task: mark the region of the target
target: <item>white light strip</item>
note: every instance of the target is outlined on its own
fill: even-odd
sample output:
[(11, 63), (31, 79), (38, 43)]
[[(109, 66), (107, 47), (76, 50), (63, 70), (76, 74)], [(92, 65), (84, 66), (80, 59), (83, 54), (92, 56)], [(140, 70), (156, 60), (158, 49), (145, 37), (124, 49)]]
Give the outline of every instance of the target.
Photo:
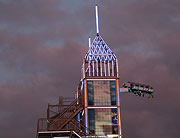
[[(107, 136), (98, 136), (99, 137), (103, 138), (107, 138)], [(91, 137), (89, 138), (93, 137), (97, 138), (97, 136), (89, 136), (85, 136), (87, 137)]]
[(62, 133), (71, 132), (69, 131), (42, 131), (40, 132), (37, 133)]
[[(62, 138), (62, 137), (52, 137), (53, 138)], [(63, 138), (69, 138), (69, 136), (65, 137), (63, 137)], [(73, 131), (72, 133), (74, 133)]]
[(117, 90), (118, 102), (118, 106), (120, 106), (120, 97), (119, 84), (119, 80), (117, 80)]
[(75, 131), (71, 131), (78, 136), (79, 138), (83, 138), (82, 137), (78, 135)]
[(91, 46), (91, 38), (89, 36), (89, 49)]
[(112, 59), (112, 76), (114, 76), (114, 63)]
[(106, 75), (106, 64), (104, 60), (104, 67), (105, 77)]
[(128, 89), (129, 88), (120, 88), (120, 92), (129, 92)]
[(113, 108), (118, 108), (116, 107), (99, 107), (95, 106), (97, 107), (88, 107), (88, 109), (92, 109), (99, 108), (108, 108), (106, 109)]
[(87, 107), (87, 99), (86, 86), (86, 80), (84, 80), (84, 89), (85, 101), (85, 107)]
[(109, 137), (118, 137), (120, 135), (106, 135)]
[[(84, 89), (85, 94), (84, 92), (85, 98), (85, 118), (86, 124), (85, 123), (87, 129), (87, 126), (88, 128), (87, 124), (88, 125), (87, 122), (88, 121), (87, 114), (87, 98), (86, 85), (86, 80), (84, 80), (84, 87), (85, 91)], [(86, 128), (86, 133), (88, 133), (88, 132)]]
[(84, 61), (83, 63), (83, 67), (82, 68), (83, 74), (83, 78), (85, 78), (85, 72), (84, 65)]
[(99, 75), (98, 65), (98, 61), (96, 62), (97, 72), (97, 76), (99, 76), (98, 73)]
[(117, 71), (116, 69), (117, 75), (116, 74), (117, 78), (119, 76), (118, 71), (118, 60), (116, 58), (116, 67)]
[(106, 81), (113, 80), (117, 80), (115, 79), (86, 79), (89, 80), (108, 80)]
[(89, 77), (90, 75), (91, 71), (90, 73), (91, 68), (90, 65), (90, 60), (89, 62), (89, 66), (88, 64), (89, 68)]
[(93, 77), (95, 73), (94, 72), (95, 71), (94, 68), (94, 61), (92, 61), (93, 64)]
[[(86, 128), (89, 128), (88, 127), (88, 120), (87, 115), (88, 111), (86, 107), (85, 109), (85, 116), (86, 124)], [(88, 133), (88, 130), (86, 129), (86, 133)]]
[(98, 6), (96, 4), (95, 8), (96, 16), (96, 27), (97, 33), (99, 33), (99, 29), (98, 16)]
[(119, 105), (118, 110), (119, 124), (119, 132), (121, 136), (121, 118), (120, 114), (121, 116), (120, 109), (120, 95), (119, 84), (119, 80), (117, 80), (117, 89), (118, 103), (118, 107)]
[(121, 136), (121, 124), (120, 111), (120, 107), (118, 108), (118, 112), (119, 116), (118, 114), (119, 118), (119, 132)]
[(101, 75), (102, 77), (102, 61), (100, 61), (100, 65)]
[[(107, 136), (98, 136), (99, 137), (103, 138), (107, 138)], [(91, 137), (89, 138), (93, 137), (97, 138), (97, 136), (89, 136), (85, 136), (87, 137)], [(83, 138), (84, 138), (84, 137), (83, 136)]]
[(110, 76), (110, 65), (108, 60), (108, 76)]

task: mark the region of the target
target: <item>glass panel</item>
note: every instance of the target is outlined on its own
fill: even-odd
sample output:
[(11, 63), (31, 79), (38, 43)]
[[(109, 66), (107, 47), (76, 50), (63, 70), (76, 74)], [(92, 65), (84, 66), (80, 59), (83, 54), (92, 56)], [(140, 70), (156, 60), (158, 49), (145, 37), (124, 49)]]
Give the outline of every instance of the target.
[(93, 105), (94, 101), (94, 97), (93, 86), (93, 81), (87, 81), (87, 85), (88, 97), (88, 105)]
[(116, 81), (114, 80), (115, 81), (103, 80), (97, 80), (89, 81), (88, 79), (87, 83), (88, 99), (88, 105), (104, 106), (109, 105), (116, 105)]
[(116, 82), (114, 81), (110, 81), (110, 86), (111, 100), (111, 105), (116, 105)]
[(89, 130), (93, 133), (95, 133), (95, 118), (94, 109), (89, 109), (88, 112), (89, 126)]
[(89, 111), (88, 117), (89, 115), (89, 127), (90, 131), (95, 132), (96, 135), (101, 135), (114, 134), (118, 134), (118, 128), (117, 113), (117, 109), (113, 108), (114, 109), (91, 109), (87, 110)]

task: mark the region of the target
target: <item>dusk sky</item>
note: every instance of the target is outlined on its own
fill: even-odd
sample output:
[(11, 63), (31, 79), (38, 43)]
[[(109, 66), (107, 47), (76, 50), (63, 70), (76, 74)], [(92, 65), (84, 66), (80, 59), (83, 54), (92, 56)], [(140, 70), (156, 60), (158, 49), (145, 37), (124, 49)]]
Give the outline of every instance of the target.
[(97, 3), (99, 7), (99, 16), (100, 34), (102, 37), (118, 58), (119, 66), (120, 86), (124, 82), (131, 81), (148, 84), (153, 86), (155, 93), (153, 99), (138, 97), (132, 94), (122, 93), (121, 98), (122, 132), (124, 138), (180, 138), (180, 63), (180, 0), (0, 0), (0, 138), (35, 138), (37, 122), (38, 118), (46, 117), (47, 103), (58, 103), (58, 96), (74, 97), (77, 85), (81, 77), (81, 71), (82, 61), (88, 49), (88, 37), (94, 38), (96, 34), (95, 21), (95, 13), (94, 7)]

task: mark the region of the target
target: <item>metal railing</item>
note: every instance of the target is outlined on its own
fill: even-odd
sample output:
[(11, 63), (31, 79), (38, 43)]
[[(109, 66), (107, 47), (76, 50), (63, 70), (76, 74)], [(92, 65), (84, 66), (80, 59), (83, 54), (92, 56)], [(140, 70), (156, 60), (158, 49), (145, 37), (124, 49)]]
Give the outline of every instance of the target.
[(48, 104), (47, 113), (47, 118), (54, 118), (61, 114), (67, 107), (68, 109), (68, 107), (74, 100), (74, 98), (65, 98), (60, 96), (59, 99), (59, 103), (57, 104)]
[(98, 136), (93, 133), (78, 121), (76, 119), (77, 114), (82, 110), (83, 110), (82, 100), (81, 95), (80, 97), (76, 99), (61, 113), (56, 115), (56, 117), (48, 118), (41, 118), (38, 120), (37, 129), (38, 132), (47, 131), (53, 131), (64, 130), (73, 131), (75, 132), (82, 137), (94, 137), (98, 138)]
[(82, 98), (80, 97), (76, 99), (60, 114), (56, 115), (56, 117), (54, 118), (40, 118), (38, 121), (38, 131), (43, 130), (59, 130), (61, 129), (70, 121), (83, 109), (82, 102)]
[[(98, 136), (97, 135), (93, 133), (87, 128), (74, 118), (65, 125), (68, 125), (64, 128), (60, 130), (70, 131), (74, 131), (75, 132), (82, 137), (93, 137), (98, 138)], [(48, 125), (49, 127), (48, 123), (52, 121), (53, 119), (42, 118), (38, 120), (38, 132), (49, 131)], [(67, 120), (65, 119), (61, 119), (62, 122)]]

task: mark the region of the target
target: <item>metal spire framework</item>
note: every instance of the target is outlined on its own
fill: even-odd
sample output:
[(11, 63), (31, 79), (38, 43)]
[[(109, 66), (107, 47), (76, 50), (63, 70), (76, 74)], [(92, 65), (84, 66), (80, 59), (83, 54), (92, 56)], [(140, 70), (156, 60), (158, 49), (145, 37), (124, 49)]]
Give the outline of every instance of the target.
[(86, 76), (116, 76), (119, 74), (114, 72), (117, 72), (118, 70), (118, 69), (116, 65), (117, 61), (117, 59), (115, 55), (107, 45), (99, 34), (98, 34), (93, 41), (85, 57), (85, 65), (86, 71), (85, 71)]
[(116, 57), (111, 50), (104, 41), (100, 35), (97, 35), (94, 40), (91, 46), (90, 47), (90, 48), (85, 57), (86, 59), (86, 61), (91, 61), (92, 63), (93, 59), (95, 61), (114, 61), (114, 62), (116, 61)]
[(99, 33), (99, 29), (98, 12), (98, 7), (96, 4), (95, 8), (96, 18), (96, 28), (97, 34), (91, 45), (90, 38), (89, 41), (89, 49), (86, 55), (85, 56), (85, 62), (83, 67), (84, 73), (83, 77), (88, 76), (114, 76), (118, 77), (118, 68), (117, 63), (118, 63), (117, 59), (115, 55), (102, 38)]
[(39, 118), (37, 126), (37, 138), (58, 138), (62, 137), (77, 138), (113, 138), (122, 138), (121, 125), (120, 92), (125, 92), (132, 93), (138, 96), (143, 96), (153, 97), (153, 88), (147, 85), (131, 82), (124, 82), (121, 89), (119, 85), (118, 68), (118, 61), (115, 55), (102, 38), (99, 33), (98, 12), (98, 8), (96, 4), (95, 8), (96, 16), (96, 28), (97, 34), (91, 44), (91, 39), (89, 36), (89, 49), (85, 56), (83, 60), (82, 73), (82, 78), (77, 88), (76, 98), (69, 103), (63, 98), (59, 98), (59, 104), (53, 105), (48, 104), (47, 114), (47, 118)]

